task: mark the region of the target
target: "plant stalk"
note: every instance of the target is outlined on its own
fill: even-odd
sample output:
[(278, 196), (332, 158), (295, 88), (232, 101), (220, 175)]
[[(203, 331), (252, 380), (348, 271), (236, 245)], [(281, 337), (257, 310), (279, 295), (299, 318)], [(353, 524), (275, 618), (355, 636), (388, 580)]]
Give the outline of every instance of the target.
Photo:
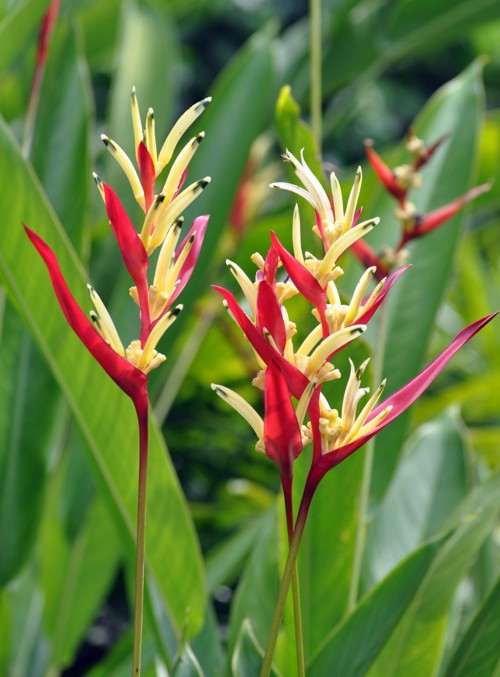
[(304, 495), (302, 499), (290, 544), (289, 551), (283, 575), (281, 580), (279, 592), (265, 654), (261, 670), (260, 677), (268, 677), (270, 673), (275, 649), (290, 585), (296, 565), (297, 556), (305, 526), (308, 513), (314, 490), (307, 491), (307, 486)]
[(322, 141), (322, 81), (321, 26), (321, 0), (310, 0), (310, 56), (311, 78), (310, 102), (312, 127), (318, 146), (318, 150), (321, 157)]
[(137, 522), (136, 563), (133, 641), (133, 662), (132, 677), (140, 676), (141, 666), (142, 632), (143, 622), (144, 596), (145, 552), (146, 510), (148, 452), (148, 399), (146, 394), (145, 401), (134, 402), (136, 409), (139, 426), (139, 435), (140, 439), (139, 456), (138, 499)]
[[(292, 574), (292, 587), (294, 618), (295, 637), (296, 647), (297, 669), (298, 677), (305, 677), (305, 666), (303, 640), (302, 620), (300, 594), (298, 571), (297, 561), (295, 561)], [(293, 519), (292, 481), (285, 483), (282, 477), (282, 483), (285, 505), (288, 541), (290, 547), (294, 532)]]

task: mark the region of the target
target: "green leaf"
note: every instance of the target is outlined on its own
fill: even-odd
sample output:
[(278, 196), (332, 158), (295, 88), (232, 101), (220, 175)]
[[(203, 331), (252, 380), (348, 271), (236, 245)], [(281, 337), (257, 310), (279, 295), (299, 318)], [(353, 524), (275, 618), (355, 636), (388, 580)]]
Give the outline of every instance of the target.
[(265, 645), (270, 629), (279, 585), (277, 546), (278, 539), (276, 509), (266, 512), (267, 520), (263, 523), (260, 535), (251, 554), (248, 558), (247, 565), (238, 586), (231, 609), (229, 640), (228, 644), (230, 655), (235, 646), (245, 619), (249, 619), (256, 637), (259, 644)]
[(422, 578), (412, 602), (370, 672), (369, 677), (388, 677), (405, 674), (426, 675), (436, 674), (441, 659), (446, 633), (449, 609), (458, 584), (467, 573), (476, 556), (495, 524), (498, 513), (498, 494), (500, 487), (500, 474), (475, 490), (464, 500), (446, 526), (458, 527), (440, 550), (427, 574)]
[(172, 677), (203, 677), (204, 674), (198, 661), (191, 648), (187, 645), (184, 649), (181, 656), (176, 661), (172, 673)]
[(498, 645), (498, 638), (500, 634), (500, 577), (493, 587), (484, 603), (475, 616), (455, 651), (444, 674), (448, 677), (488, 677), (499, 674), (500, 664), (500, 655)]
[(219, 586), (231, 584), (235, 580), (256, 540), (267, 517), (264, 513), (252, 521), (244, 523), (243, 527), (214, 548), (208, 555), (206, 560), (207, 576), (207, 592), (212, 595)]
[(429, 51), (437, 46), (441, 47), (451, 39), (461, 35), (467, 36), (474, 27), (499, 18), (500, 14), (497, 2), (493, 0), (479, 0), (475, 2), (468, 0), (459, 0), (451, 4), (443, 2), (437, 4), (432, 0), (400, 0), (391, 6), (387, 21), (387, 37), (391, 43), (389, 50), (388, 58), (392, 60), (408, 54), (413, 54)]
[(120, 542), (108, 511), (101, 500), (95, 500), (88, 509), (85, 520), (73, 542), (68, 542), (63, 531), (64, 527), (57, 513), (56, 500), (60, 492), (53, 492), (44, 526), (42, 540), (41, 577), (44, 596), (44, 611), (45, 626), (51, 645), (51, 663), (59, 668), (71, 665), (77, 649), (102, 603), (114, 577), (121, 552)]
[(435, 541), (423, 546), (401, 563), (373, 590), (363, 599), (352, 613), (331, 631), (307, 666), (307, 674), (313, 677), (357, 677), (366, 673), (375, 658), (385, 643), (414, 596), (419, 583), (434, 561), (443, 541)]
[(4, 71), (18, 54), (22, 50), (26, 48), (26, 43), (30, 37), (35, 31), (45, 12), (51, 0), (26, 0), (22, 3), (16, 3), (15, 9), (10, 10), (0, 23), (0, 43), (3, 47), (0, 51), (0, 72)]
[[(416, 375), (423, 364), (436, 315), (445, 291), (460, 233), (461, 216), (459, 215), (435, 231), (415, 242), (409, 249), (412, 268), (405, 273), (391, 292), (382, 374), (387, 378), (387, 394), (394, 392)], [(452, 200), (463, 193), (469, 185), (474, 159), (483, 99), (481, 83), (481, 64), (477, 62), (435, 94), (416, 121), (414, 128), (417, 136), (431, 142), (449, 132), (450, 137), (428, 165), (423, 176), (423, 185), (412, 197), (421, 213), (425, 213)], [(375, 498), (379, 500), (383, 496), (397, 463), (408, 428), (409, 412), (402, 415), (375, 439), (375, 463), (372, 487)], [(377, 214), (390, 222), (394, 204), (386, 201), (384, 212), (371, 205), (367, 205), (367, 212)], [(383, 227), (375, 230), (374, 240), (376, 248), (387, 242)]]
[(1, 292), (0, 298), (3, 305), (0, 320), (1, 349), (0, 354), (0, 383), (2, 406), (0, 410), (0, 552), (0, 586), (4, 585), (16, 575), (32, 552), (41, 515), (53, 424), (56, 413), (57, 387), (41, 360), (12, 305), (5, 298), (5, 293)]
[(438, 533), (451, 512), (464, 497), (467, 490), (467, 470), (465, 458), (466, 451), (457, 415), (448, 413), (441, 418), (419, 428), (409, 442), (407, 450), (398, 467), (371, 528), (367, 541), (364, 559), (365, 569), (365, 584), (369, 587), (384, 576), (406, 556), (427, 540)]
[[(264, 652), (262, 648), (259, 644), (254, 634), (250, 620), (247, 618), (243, 621), (237, 643), (231, 661), (231, 674), (235, 677), (257, 677), (260, 673), (261, 668), (264, 656)], [(279, 674), (273, 666), (270, 674), (275, 677)]]
[[(44, 266), (24, 234), (21, 223), (27, 223), (53, 246), (70, 287), (83, 308), (89, 307), (82, 268), (59, 225), (54, 219), (36, 181), (21, 156), (8, 130), (0, 125), (0, 179), (12, 186), (12, 199), (4, 205), (3, 218), (5, 233), (0, 244), (0, 270), (11, 297), (16, 303), (39, 346), (67, 400), (87, 445), (89, 458), (99, 486), (131, 553), (134, 549), (137, 491), (137, 455), (138, 433), (132, 405), (89, 355), (68, 327), (58, 306)], [(148, 524), (146, 552), (149, 566), (174, 624), (179, 628), (184, 624), (186, 607), (190, 609), (189, 633), (194, 634), (203, 622), (204, 584), (199, 550), (192, 523), (175, 474), (158, 430), (151, 420), (150, 425), (150, 468), (148, 492)]]
[(89, 77), (81, 57), (77, 36), (67, 21), (61, 20), (58, 24), (52, 40), (41, 92), (31, 154), (33, 166), (53, 207), (77, 251), (82, 253), (84, 242), (84, 227), (91, 174), (89, 151), (90, 86)]

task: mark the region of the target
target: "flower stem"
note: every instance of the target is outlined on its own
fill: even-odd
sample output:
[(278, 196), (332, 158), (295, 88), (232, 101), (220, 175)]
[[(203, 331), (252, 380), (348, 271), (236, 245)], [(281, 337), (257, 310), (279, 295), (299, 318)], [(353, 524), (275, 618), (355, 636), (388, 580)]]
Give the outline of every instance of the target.
[(134, 617), (133, 642), (133, 666), (132, 673), (133, 677), (140, 675), (141, 665), (142, 632), (143, 620), (144, 594), (145, 548), (146, 512), (147, 482), (148, 448), (148, 401), (146, 393), (146, 397), (134, 402), (136, 409), (139, 426), (140, 445), (139, 454), (138, 505), (137, 518), (136, 565)]
[(321, 0), (310, 0), (310, 41), (311, 90), (311, 102), (310, 100), (312, 128), (317, 142), (319, 152), (321, 156), (322, 136), (322, 67), (321, 44)]
[(307, 491), (307, 487), (302, 499), (297, 518), (292, 538), (290, 542), (289, 551), (283, 575), (281, 580), (279, 592), (265, 654), (261, 670), (260, 677), (268, 677), (271, 671), (273, 658), (288, 593), (293, 574), (296, 569), (296, 562), (300, 544), (306, 522), (308, 512), (314, 491)]
[[(304, 677), (305, 673), (302, 622), (299, 581), (297, 561), (295, 561), (292, 574), (292, 586), (293, 602), (297, 666), (297, 671), (298, 677)], [(289, 548), (293, 537), (294, 528), (293, 521), (292, 482), (284, 483), (282, 477), (282, 484), (285, 503), (286, 518)]]
[[(362, 482), (359, 496), (358, 513), (358, 524), (352, 575), (350, 585), (348, 601), (348, 613), (354, 609), (358, 600), (362, 565), (366, 542), (371, 482), (373, 470), (375, 446), (375, 436), (366, 444)], [(379, 316), (379, 323), (377, 329), (377, 340), (374, 357), (374, 383), (378, 384), (381, 378), (383, 363), (385, 342), (387, 330), (387, 305), (381, 305)]]

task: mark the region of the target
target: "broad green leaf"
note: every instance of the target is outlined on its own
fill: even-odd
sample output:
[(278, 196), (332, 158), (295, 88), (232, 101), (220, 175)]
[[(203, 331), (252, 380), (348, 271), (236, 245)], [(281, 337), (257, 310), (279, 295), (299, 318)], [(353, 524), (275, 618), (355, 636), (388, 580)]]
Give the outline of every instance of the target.
[(234, 581), (248, 555), (259, 533), (266, 518), (265, 513), (250, 522), (245, 522), (242, 528), (230, 536), (222, 543), (218, 545), (208, 554), (206, 562), (207, 574), (207, 592), (212, 595), (220, 585), (229, 585)]
[[(430, 0), (399, 0), (390, 4), (380, 0), (373, 2), (360, 2), (338, 21), (336, 11), (332, 15), (332, 26), (327, 28), (331, 34), (326, 44), (322, 70), (325, 94), (330, 94), (341, 86), (347, 86), (374, 78), (403, 59), (419, 54), (432, 54), (460, 36), (468, 36), (473, 28), (500, 18), (500, 13), (496, 0), (479, 0), (473, 3), (468, 0), (459, 0), (454, 3), (434, 3)], [(356, 93), (359, 89), (354, 85), (352, 93), (346, 92), (352, 106), (356, 106)], [(339, 54), (343, 55), (340, 68)]]
[(367, 540), (364, 560), (365, 584), (368, 588), (380, 580), (405, 557), (424, 542), (438, 533), (451, 512), (465, 496), (467, 489), (466, 451), (457, 415), (448, 413), (441, 418), (419, 428), (409, 442), (407, 450), (398, 467), (374, 521)]
[(498, 579), (481, 608), (475, 616), (455, 651), (444, 674), (448, 677), (489, 677), (499, 674), (500, 666), (500, 654), (498, 640), (500, 633), (500, 579)]
[(45, 483), (54, 418), (56, 414), (57, 386), (40, 358), (14, 308), (1, 291), (0, 342), (0, 386), (1, 390), (0, 425), (0, 553), (0, 586), (4, 585), (16, 575), (31, 554), (36, 538), (45, 491)]
[(191, 647), (202, 668), (205, 677), (218, 677), (223, 674), (224, 662), (220, 632), (216, 615), (212, 605), (207, 604), (205, 622), (201, 631), (191, 642)]
[(391, 44), (389, 48), (387, 57), (390, 61), (408, 54), (413, 54), (429, 51), (437, 45), (441, 47), (452, 38), (461, 35), (467, 35), (474, 27), (495, 19), (500, 19), (500, 11), (496, 0), (479, 0), (473, 3), (468, 0), (459, 0), (451, 4), (441, 2), (437, 5), (431, 0), (400, 0), (391, 6), (390, 12), (387, 18), (387, 37)]
[(204, 674), (198, 661), (189, 645), (184, 648), (181, 656), (177, 659), (172, 672), (172, 677), (204, 677)]
[(90, 81), (81, 57), (78, 37), (68, 21), (59, 21), (52, 40), (37, 113), (31, 156), (33, 166), (53, 207), (77, 251), (82, 253), (84, 242), (84, 227), (91, 174), (89, 151)]
[[(358, 453), (331, 471), (322, 481), (313, 499), (299, 555), (299, 571), (305, 652), (306, 660), (316, 652), (328, 631), (341, 621), (347, 612), (358, 525), (358, 504), (363, 471), (364, 453)], [(293, 628), (289, 628), (293, 638)]]
[[(436, 314), (447, 285), (460, 232), (459, 226), (462, 219), (460, 215), (409, 247), (412, 268), (405, 273), (391, 292), (382, 373), (387, 379), (387, 395), (395, 391), (414, 377), (423, 365)], [(414, 127), (416, 135), (430, 143), (444, 134), (451, 135), (423, 172), (423, 186), (411, 196), (420, 212), (427, 212), (450, 201), (463, 193), (469, 185), (474, 159), (483, 98), (480, 78), (482, 65), (477, 62), (435, 94), (416, 121)], [(401, 416), (376, 437), (374, 474), (372, 486), (374, 497), (379, 500), (383, 496), (395, 468), (408, 427), (409, 412)], [(388, 242), (380, 226), (375, 232), (374, 242), (376, 247)], [(389, 213), (369, 205), (366, 212), (378, 214), (384, 220), (391, 220)], [(394, 202), (386, 203), (384, 208), (393, 211)]]
[(14, 676), (29, 675), (29, 677), (46, 677), (48, 665), (48, 653), (42, 628), (42, 618), (43, 600), (36, 583), (35, 567), (30, 563), (12, 584), (4, 590), (5, 600), (9, 614), (9, 626), (10, 644), (8, 648), (8, 669), (5, 674)]
[(113, 56), (119, 24), (119, 19), (122, 0), (108, 0), (104, 3), (100, 0), (94, 0), (90, 2), (81, 2), (76, 12), (84, 34), (84, 45), (86, 53), (86, 60), (92, 68), (98, 70), (108, 66)]
[(26, 48), (26, 44), (29, 38), (36, 33), (36, 29), (44, 14), (51, 0), (26, 0), (23, 2), (18, 2), (15, 7), (6, 14), (0, 24), (0, 43), (3, 47), (0, 51), (0, 72), (4, 71), (18, 54), (22, 50)]
[[(256, 677), (260, 674), (260, 670), (264, 656), (263, 648), (259, 645), (252, 628), (251, 623), (247, 617), (243, 622), (238, 639), (231, 661), (231, 675), (234, 677)], [(270, 674), (275, 677), (279, 674), (273, 666)]]
[[(134, 548), (137, 484), (137, 428), (132, 405), (89, 355), (68, 327), (58, 306), (44, 266), (24, 234), (21, 223), (27, 223), (49, 242), (56, 252), (69, 285), (84, 309), (89, 305), (82, 268), (59, 225), (55, 220), (29, 168), (23, 160), (8, 130), (2, 125), (0, 129), (0, 180), (8, 181), (12, 187), (12, 199), (4, 204), (2, 213), (5, 230), (0, 247), (0, 270), (9, 292), (25, 319), (67, 400), (71, 410), (86, 442), (90, 460), (100, 489), (130, 550)], [(148, 510), (147, 555), (149, 568), (155, 578), (173, 622), (179, 629), (184, 623), (186, 607), (190, 608), (189, 634), (195, 634), (202, 621), (204, 600), (203, 577), (198, 547), (192, 524), (173, 469), (157, 429), (151, 420), (150, 427), (150, 468), (148, 492)]]
[(424, 675), (436, 674), (441, 659), (446, 633), (449, 608), (458, 584), (468, 572), (473, 561), (495, 524), (499, 509), (498, 494), (500, 486), (499, 475), (476, 489), (464, 500), (447, 524), (455, 526), (458, 522), (458, 527), (440, 550), (427, 574), (422, 578), (412, 602), (373, 667), (368, 673), (370, 677), (390, 677), (403, 674)]
[(59, 496), (59, 490), (52, 493), (52, 499), (49, 503), (42, 538), (41, 575), (44, 600), (44, 611), (45, 627), (51, 646), (51, 664), (60, 668), (70, 666), (78, 647), (103, 601), (113, 580), (121, 553), (120, 542), (107, 508), (99, 498), (89, 506), (85, 519), (75, 539), (69, 543), (64, 533), (64, 526), (57, 512), (56, 500)]
[(254, 633), (260, 645), (265, 646), (270, 629), (278, 592), (278, 584), (277, 523), (276, 510), (267, 511), (267, 520), (262, 526), (260, 535), (250, 556), (234, 597), (231, 610), (229, 641), (228, 643), (230, 656), (235, 646), (245, 619), (249, 619)]
[(442, 540), (432, 542), (423, 546), (398, 565), (385, 579), (364, 598), (350, 615), (330, 631), (307, 666), (307, 674), (313, 677), (357, 677), (366, 673), (375, 658), (385, 643), (414, 596), (419, 583), (428, 571), (435, 559), (442, 545)]

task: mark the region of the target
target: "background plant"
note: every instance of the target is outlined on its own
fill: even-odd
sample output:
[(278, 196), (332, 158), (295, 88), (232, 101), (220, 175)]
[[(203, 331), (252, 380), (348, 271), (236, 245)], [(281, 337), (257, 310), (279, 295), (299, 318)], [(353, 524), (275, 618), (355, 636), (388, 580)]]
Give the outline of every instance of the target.
[[(134, 422), (126, 403), (72, 338), (45, 286), (44, 270), (35, 271), (20, 225), (23, 220), (52, 238), (72, 288), (85, 290), (82, 270), (92, 250), (92, 275), (126, 337), (129, 313), (113, 292), (120, 261), (112, 255), (108, 228), (90, 177), (93, 167), (118, 187), (120, 175), (95, 141), (101, 131), (121, 140), (129, 137), (128, 100), (132, 83), (167, 126), (185, 107), (209, 94), (215, 99), (202, 124), (208, 135), (191, 176), (212, 175), (213, 183), (197, 213), (212, 213), (200, 267), (182, 301), (199, 312), (174, 324), (167, 340), (168, 361), (159, 379), (152, 379), (158, 426), (152, 430), (149, 538), (150, 572), (145, 664), (146, 671), (181, 652), (188, 664), (194, 654), (206, 674), (220, 674), (228, 663), (215, 637), (222, 636), (235, 665), (252, 655), (252, 636), (264, 644), (270, 622), (286, 538), (276, 519), (277, 479), (273, 468), (254, 456), (251, 433), (215, 399), (207, 384), (221, 381), (241, 392), (248, 377), (248, 365), (208, 284), (232, 284), (221, 273), (227, 255), (243, 266), (274, 228), (288, 247), (289, 201), (266, 190), (267, 182), (281, 178), (279, 155), (285, 146), (296, 152), (313, 144), (293, 100), (308, 118), (308, 9), (262, 2), (248, 10), (231, 2), (63, 2), (50, 51), (34, 130), (31, 167), (23, 159), (14, 139), (22, 139), (36, 50), (36, 30), (49, 2), (30, 1), (2, 7), (0, 168), (3, 186), (0, 264), (5, 291), (2, 318), (0, 448), (1, 671), (17, 674), (81, 674), (106, 653), (93, 674), (128, 674), (130, 643), (125, 604), (131, 586), (135, 468)], [(339, 675), (406, 671), (405, 658), (417, 652), (421, 662), (411, 668), (433, 674), (490, 674), (499, 654), (493, 649), (498, 620), (498, 547), (492, 534), (499, 496), (493, 475), (499, 464), (498, 326), (492, 326), (469, 347), (406, 419), (392, 425), (377, 444), (362, 585), (370, 594), (352, 615), (347, 614), (363, 459), (357, 456), (329, 475), (316, 497), (301, 565), (308, 674), (324, 674), (333, 653)], [(425, 212), (498, 175), (498, 6), (494, 4), (405, 2), (389, 4), (323, 3), (324, 159), (342, 168), (362, 158), (364, 137), (370, 137), (388, 164), (397, 164), (403, 147), (383, 148), (399, 140), (434, 90), (464, 72), (429, 102), (413, 127), (428, 143), (448, 132), (449, 140), (426, 170), (423, 187), (414, 197)], [(391, 392), (405, 382), (465, 324), (499, 306), (498, 182), (465, 213), (409, 250), (419, 285), (403, 280), (392, 301), (389, 322), (398, 324), (385, 348), (384, 370)], [(370, 243), (375, 247), (396, 240), (399, 227), (392, 214), (394, 206), (367, 169), (362, 199), (366, 212), (382, 217)], [(293, 626), (287, 623), (276, 664), (287, 676), (295, 673), (287, 648)], [(207, 559), (207, 586), (218, 616), (206, 605), (198, 537)], [(159, 429), (165, 426), (176, 471), (166, 456)], [(485, 51), (492, 61), (484, 70), (486, 114), (481, 63), (470, 63)], [(238, 221), (233, 210), (235, 195), (247, 195)], [(274, 116), (281, 85), (291, 83), (294, 100), (282, 94)], [(111, 445), (110, 420), (123, 421)], [(407, 305), (422, 318), (417, 326), (407, 318)], [(192, 647), (177, 643), (185, 627)], [(393, 626), (381, 623), (380, 608)], [(317, 606), (327, 593), (332, 603)]]

